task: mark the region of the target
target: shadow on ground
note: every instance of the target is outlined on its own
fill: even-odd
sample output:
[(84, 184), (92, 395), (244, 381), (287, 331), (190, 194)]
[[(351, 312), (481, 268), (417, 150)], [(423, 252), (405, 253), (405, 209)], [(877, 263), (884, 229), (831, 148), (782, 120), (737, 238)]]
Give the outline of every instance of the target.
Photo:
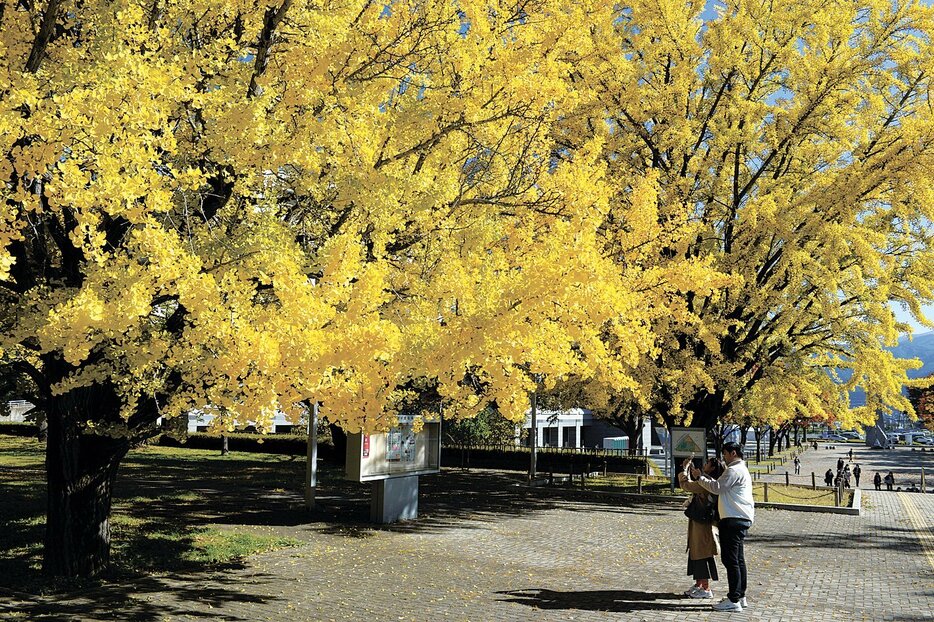
[(572, 591), (566, 592), (544, 589), (517, 590), (498, 593), (503, 596), (500, 601), (521, 604), (536, 609), (555, 610), (559, 609), (576, 610), (587, 610), (622, 613), (641, 611), (707, 611), (710, 604), (688, 599), (682, 595), (671, 593), (661, 593), (625, 590)]
[[(446, 469), (441, 474), (421, 477), (419, 520), (382, 527), (369, 522), (370, 486), (343, 480), (343, 469), (326, 465), (319, 470), (318, 502), (314, 511), (305, 510), (303, 498), (305, 461), (294, 457), (235, 453), (223, 458), (214, 452), (150, 448), (131, 452), (121, 466), (115, 486), (112, 519), (112, 570), (105, 579), (113, 586), (138, 580), (141, 576), (183, 572), (192, 577), (220, 569), (215, 562), (191, 559), (200, 533), (207, 527), (309, 541), (320, 533), (363, 539), (381, 530), (415, 533), (432, 533), (452, 529), (483, 529), (507, 517), (524, 516), (552, 510), (622, 512), (643, 515), (668, 513), (677, 502), (647, 502), (572, 489), (531, 489), (523, 485), (524, 474)], [(44, 524), (45, 486), (42, 464), (44, 447), (30, 439), (18, 439), (0, 445), (0, 518), (5, 526), (0, 554), (0, 587), (33, 594), (61, 593), (70, 586), (45, 581), (39, 571)]]
[[(254, 594), (244, 594), (238, 586), (240, 579), (218, 572), (212, 574), (208, 585), (203, 574), (173, 574), (171, 578), (151, 576), (118, 584), (108, 584), (89, 589), (47, 597), (34, 598), (29, 601), (5, 606), (18, 619), (35, 620), (88, 621), (93, 620), (154, 622), (184, 616), (188, 619), (206, 619), (232, 622), (256, 619), (255, 613), (248, 611), (249, 605), (275, 605), (283, 598), (276, 596), (258, 596)], [(171, 593), (175, 601), (170, 604), (152, 602), (146, 595)], [(269, 575), (253, 574), (251, 579), (259, 584), (267, 583)], [(238, 603), (245, 605), (243, 615), (234, 612)], [(209, 605), (209, 613), (201, 610), (205, 604)], [(192, 607), (187, 603), (197, 603), (198, 607)], [(0, 607), (0, 618), (3, 611)]]

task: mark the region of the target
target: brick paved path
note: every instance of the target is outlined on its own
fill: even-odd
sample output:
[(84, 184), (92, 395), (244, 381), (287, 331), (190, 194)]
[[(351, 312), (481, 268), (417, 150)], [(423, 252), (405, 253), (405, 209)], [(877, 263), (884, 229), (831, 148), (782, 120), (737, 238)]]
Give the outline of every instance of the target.
[[(816, 475), (817, 485), (823, 486), (823, 476), (827, 469), (832, 468), (835, 473), (837, 460), (841, 458), (852, 467), (854, 463), (860, 464), (862, 471), (860, 488), (864, 490), (873, 490), (873, 475), (878, 471), (884, 475), (892, 470), (896, 479), (896, 486), (905, 489), (912, 483), (920, 487), (920, 476), (922, 466), (926, 474), (926, 487), (928, 491), (934, 490), (934, 450), (930, 449), (923, 451), (917, 448), (899, 446), (892, 450), (872, 450), (864, 445), (837, 443), (834, 450), (825, 449), (825, 444), (819, 442), (818, 450), (808, 449), (801, 455), (801, 475), (795, 477), (793, 464), (789, 460), (770, 474), (761, 476), (762, 481), (785, 482), (784, 472), (788, 470), (790, 483), (810, 485), (812, 470)], [(848, 452), (853, 449), (853, 459), (851, 463)]]
[[(242, 567), (188, 576), (156, 576), (128, 584), (107, 586), (83, 597), (0, 605), (0, 617), (34, 620), (147, 620), (301, 621), (354, 620), (379, 622), (456, 620), (482, 622), (508, 620), (646, 621), (741, 620), (786, 621), (934, 621), (934, 495), (866, 493), (863, 517), (760, 509), (747, 545), (750, 608), (741, 614), (713, 613), (706, 604), (676, 595), (691, 583), (684, 574), (685, 519), (676, 505), (653, 503), (635, 505), (608, 498), (557, 497), (510, 487), (506, 478), (448, 472), (435, 478), (422, 500), (423, 520), (410, 525), (378, 530), (326, 514), (317, 522), (251, 528), (267, 532), (272, 529), (304, 541), (302, 546), (253, 557)], [(722, 581), (714, 586), (718, 596), (725, 591), (725, 573), (720, 565)], [(366, 510), (360, 502), (346, 511), (356, 517)]]

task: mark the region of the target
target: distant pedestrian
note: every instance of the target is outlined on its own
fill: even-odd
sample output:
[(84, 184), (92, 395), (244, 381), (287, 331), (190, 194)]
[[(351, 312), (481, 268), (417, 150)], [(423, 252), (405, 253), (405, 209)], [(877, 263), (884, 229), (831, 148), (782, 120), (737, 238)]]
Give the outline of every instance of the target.
[(844, 466), (845, 463), (843, 458), (842, 457), (838, 459), (837, 466), (837, 471), (839, 472), (843, 470)]
[(874, 477), (873, 481), (875, 489), (876, 490), (881, 491), (882, 479), (882, 478), (881, 474), (877, 472)]
[(855, 482), (855, 487), (859, 487), (860, 480), (861, 468), (857, 462), (853, 468), (852, 472)]
[(813, 443), (813, 449), (816, 450), (818, 449), (818, 444), (815, 440)]
[(795, 456), (794, 460), (794, 464), (795, 474), (798, 475), (800, 474), (800, 460), (798, 456)]
[(848, 453), (849, 455), (849, 459), (852, 463), (853, 457), (853, 450), (854, 449), (850, 448)]
[(845, 488), (850, 488), (851, 476), (851, 472), (848, 466), (843, 470), (843, 483)]
[(834, 478), (833, 469), (828, 469), (825, 474), (824, 480), (827, 487), (832, 486)]
[(884, 478), (884, 483), (885, 481), (887, 491), (892, 491), (895, 481), (894, 475), (891, 470)]

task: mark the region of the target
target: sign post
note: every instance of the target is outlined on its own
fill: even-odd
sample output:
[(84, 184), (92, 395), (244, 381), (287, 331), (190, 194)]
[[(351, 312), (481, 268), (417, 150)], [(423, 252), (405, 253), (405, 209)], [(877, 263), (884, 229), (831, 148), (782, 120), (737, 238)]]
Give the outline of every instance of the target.
[(312, 403), (308, 416), (308, 434), (306, 464), (305, 507), (310, 510), (314, 509), (315, 505), (317, 478), (317, 437), (318, 415), (318, 404), (316, 401)]
[(530, 457), (529, 480), (530, 484), (534, 481), (537, 476), (537, 438), (538, 434), (537, 425), (537, 390), (531, 393), (530, 400), (531, 412), (529, 440), (530, 442)]
[(384, 524), (417, 518), (418, 506), (418, 476), (440, 472), (440, 421), (426, 421), (417, 433), (413, 427), (414, 417), (410, 415), (398, 415), (398, 425), (385, 432), (370, 434), (349, 434), (347, 442), (346, 479), (359, 482), (372, 482), (371, 521)]

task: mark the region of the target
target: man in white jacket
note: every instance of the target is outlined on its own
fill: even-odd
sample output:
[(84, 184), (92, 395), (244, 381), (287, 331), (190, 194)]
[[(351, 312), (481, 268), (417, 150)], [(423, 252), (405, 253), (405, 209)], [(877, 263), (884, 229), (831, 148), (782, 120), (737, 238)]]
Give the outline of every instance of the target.
[(743, 450), (739, 444), (730, 442), (723, 445), (722, 454), (728, 468), (718, 479), (714, 480), (704, 475), (697, 469), (692, 469), (692, 478), (705, 489), (718, 496), (719, 528), (722, 561), (726, 569), (729, 588), (728, 596), (714, 606), (715, 611), (742, 611), (747, 605), (746, 597), (747, 575), (743, 543), (747, 532), (754, 520), (754, 502), (752, 492), (752, 480), (743, 458)]

